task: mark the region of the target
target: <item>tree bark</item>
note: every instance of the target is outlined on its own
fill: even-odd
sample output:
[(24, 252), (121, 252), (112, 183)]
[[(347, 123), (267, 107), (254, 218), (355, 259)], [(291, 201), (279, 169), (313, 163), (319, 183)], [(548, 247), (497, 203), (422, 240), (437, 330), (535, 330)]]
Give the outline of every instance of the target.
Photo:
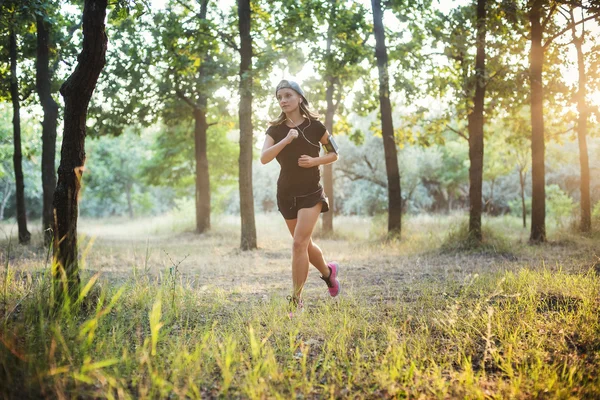
[(55, 266), (53, 267), (54, 301), (58, 303), (78, 297), (80, 280), (78, 266), (77, 233), (78, 205), (80, 185), (85, 163), (85, 149), (86, 121), (88, 106), (99, 76), (105, 64), (105, 56), (107, 48), (107, 38), (105, 30), (105, 22), (107, 0), (85, 0), (83, 15), (83, 49), (78, 58), (78, 63), (75, 70), (59, 89), (65, 101), (64, 126), (60, 165), (58, 171), (58, 182), (54, 197), (54, 248)]
[[(322, 228), (324, 233), (329, 234), (333, 233), (333, 220), (334, 200), (333, 173), (333, 164), (324, 165), (323, 172), (323, 180), (325, 193), (328, 198), (330, 211), (322, 214)], [(333, 119), (335, 112), (335, 106), (333, 100), (334, 84), (333, 79), (329, 79), (329, 82), (326, 91), (327, 109), (325, 119), (325, 127), (330, 134), (333, 134)]]
[(577, 97), (577, 107), (578, 113), (577, 130), (580, 158), (580, 207), (581, 211), (580, 230), (583, 232), (591, 232), (591, 216), (590, 183), (589, 158), (587, 146), (587, 133), (588, 107), (586, 101), (586, 88), (587, 80), (582, 45), (584, 38), (584, 29), (581, 37), (577, 37), (576, 33), (575, 22), (572, 9), (571, 8), (572, 29), (573, 43), (577, 52), (577, 60), (579, 77)]
[[(204, 93), (199, 93), (194, 111), (195, 129), (194, 135), (195, 139), (196, 181), (196, 229), (197, 233), (204, 233), (210, 229), (211, 200), (210, 187), (209, 166), (207, 152), (207, 135), (208, 125), (206, 117), (207, 103), (207, 97)], [(199, 69), (199, 81), (204, 82), (206, 78), (205, 63), (207, 56), (205, 56)], [(206, 20), (207, 12), (208, 0), (201, 1), (200, 20)]]
[(11, 76), (10, 81), (10, 91), (13, 108), (13, 136), (14, 150), (13, 159), (16, 187), (16, 204), (18, 231), (19, 243), (24, 244), (29, 243), (31, 236), (27, 228), (27, 222), (24, 189), (24, 178), (22, 166), (21, 132), (20, 119), (20, 103), (17, 72), (17, 51), (16, 34), (11, 26), (9, 34), (9, 51)]
[(473, 100), (474, 105), (472, 113), (468, 115), (469, 147), (469, 157), (470, 161), (469, 176), (470, 183), (469, 190), (470, 211), (469, 216), (469, 236), (479, 242), (482, 241), (481, 221), (482, 211), (482, 189), (483, 173), (484, 151), (484, 111), (485, 89), (485, 59), (486, 37), (486, 0), (477, 0), (477, 32), (476, 51), (475, 74), (475, 92)]
[(534, 0), (529, 15), (531, 26), (530, 78), (531, 90), (531, 114), (532, 136), (531, 140), (532, 158), (532, 209), (530, 242), (535, 243), (546, 242), (545, 217), (545, 153), (543, 107), (543, 94), (542, 71), (544, 60), (544, 51), (542, 45), (543, 28), (541, 24), (542, 0)]
[(388, 181), (388, 234), (393, 235), (400, 235), (401, 231), (401, 190), (399, 169), (398, 165), (396, 144), (394, 138), (389, 86), (388, 63), (387, 49), (385, 42), (385, 34), (382, 20), (383, 16), (380, 0), (371, 0), (373, 12), (374, 26), (374, 30), (376, 42), (376, 56), (379, 74), (379, 93), (380, 107), (387, 177)]
[(207, 155), (207, 132), (208, 126), (206, 118), (206, 108), (207, 102), (206, 98), (201, 98), (199, 102), (199, 107), (194, 110), (195, 128), (195, 147), (196, 169), (196, 229), (197, 233), (202, 233), (210, 229), (210, 214), (211, 210), (210, 203), (211, 199), (210, 190), (209, 165)]
[(37, 16), (37, 48), (36, 71), (36, 88), (43, 110), (44, 115), (42, 125), (42, 161), (41, 163), (43, 198), (42, 231), (44, 232), (44, 241), (45, 245), (49, 245), (52, 239), (53, 215), (53, 210), (52, 203), (56, 186), (55, 158), (56, 148), (57, 126), (58, 112), (59, 108), (51, 94), (51, 75), (49, 69), (49, 51), (50, 33), (48, 28), (42, 17)]
[[(325, 193), (328, 198), (330, 211), (322, 214), (322, 229), (324, 233), (329, 234), (333, 233), (334, 192), (333, 181), (333, 164), (328, 164), (323, 167), (323, 180)], [(327, 80), (326, 96), (327, 106), (325, 121), (325, 126), (328, 132), (333, 135), (333, 118), (336, 110), (336, 106), (333, 100), (335, 85), (334, 77), (328, 75)], [(336, 0), (329, 0), (330, 6), (330, 11), (326, 47), (326, 58), (328, 61), (331, 54), (331, 47), (333, 40), (333, 26), (336, 15)]]
[(241, 219), (241, 250), (257, 249), (252, 180), (252, 155), (253, 137), (252, 114), (252, 54), (252, 39), (250, 33), (250, 21), (251, 17), (250, 0), (237, 0), (238, 8), (238, 16), (240, 39), (240, 53), (241, 57), (240, 70), (240, 95), (239, 116), (240, 138), (239, 173), (240, 207)]

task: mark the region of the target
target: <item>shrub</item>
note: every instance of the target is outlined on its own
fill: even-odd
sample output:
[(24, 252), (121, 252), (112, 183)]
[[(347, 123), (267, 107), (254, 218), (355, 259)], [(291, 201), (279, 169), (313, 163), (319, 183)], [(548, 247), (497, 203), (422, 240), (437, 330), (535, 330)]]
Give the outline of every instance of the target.
[(553, 217), (556, 221), (557, 225), (562, 226), (565, 220), (571, 216), (575, 205), (572, 198), (566, 193), (556, 184), (553, 184), (546, 187), (547, 210), (549, 216)]

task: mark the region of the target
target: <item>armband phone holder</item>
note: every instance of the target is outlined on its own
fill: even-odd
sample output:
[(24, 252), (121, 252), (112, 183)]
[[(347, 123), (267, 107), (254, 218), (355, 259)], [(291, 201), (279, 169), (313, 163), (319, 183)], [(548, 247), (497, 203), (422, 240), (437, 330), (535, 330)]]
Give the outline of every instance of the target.
[(332, 135), (330, 133), (328, 136), (328, 141), (327, 143), (323, 145), (327, 153), (333, 152), (337, 154), (339, 154), (338, 152), (339, 148)]

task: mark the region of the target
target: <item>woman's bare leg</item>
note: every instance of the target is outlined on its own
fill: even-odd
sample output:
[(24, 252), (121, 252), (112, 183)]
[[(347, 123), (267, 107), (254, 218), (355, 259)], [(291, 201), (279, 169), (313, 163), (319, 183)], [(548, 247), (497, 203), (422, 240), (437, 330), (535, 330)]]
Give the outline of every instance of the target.
[[(317, 269), (318, 269), (322, 276), (328, 277), (330, 272), (323, 255), (322, 251), (314, 242), (311, 237), (308, 249), (308, 254), (310, 263)], [(292, 220), (285, 220), (287, 226), (293, 238), (297, 222), (297, 218)]]
[(311, 241), (311, 236), (321, 211), (322, 203), (319, 203), (311, 208), (303, 208), (298, 211), (297, 223), (294, 231), (293, 242), (292, 267), (292, 273), (294, 289), (294, 296), (299, 299), (308, 275), (309, 261), (308, 247)]

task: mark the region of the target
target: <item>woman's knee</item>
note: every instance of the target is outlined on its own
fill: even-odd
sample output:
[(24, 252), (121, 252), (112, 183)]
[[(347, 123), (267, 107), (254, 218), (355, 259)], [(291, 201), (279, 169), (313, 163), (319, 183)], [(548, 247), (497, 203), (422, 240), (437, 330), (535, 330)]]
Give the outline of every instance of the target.
[(308, 238), (298, 237), (294, 237), (293, 244), (293, 249), (295, 252), (298, 251), (307, 251), (311, 242), (310, 237)]

